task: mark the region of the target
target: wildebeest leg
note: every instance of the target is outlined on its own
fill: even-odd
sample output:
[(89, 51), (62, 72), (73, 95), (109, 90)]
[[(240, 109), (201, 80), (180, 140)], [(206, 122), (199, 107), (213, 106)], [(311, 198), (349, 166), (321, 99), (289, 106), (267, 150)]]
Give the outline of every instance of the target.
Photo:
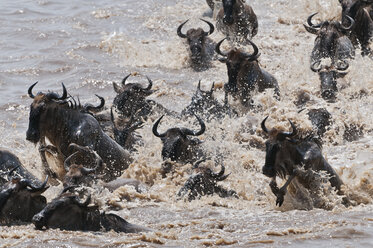
[(276, 183), (274, 180), (274, 186), (271, 185), (273, 181), (271, 181), (270, 185), (273, 193), (277, 196), (276, 203), (276, 205), (279, 205), (279, 207), (283, 204), (285, 193), (286, 195), (288, 185), (290, 184), (293, 179), (294, 179), (296, 175), (295, 174), (291, 174), (293, 175), (290, 175), (285, 184), (279, 189), (278, 188)]

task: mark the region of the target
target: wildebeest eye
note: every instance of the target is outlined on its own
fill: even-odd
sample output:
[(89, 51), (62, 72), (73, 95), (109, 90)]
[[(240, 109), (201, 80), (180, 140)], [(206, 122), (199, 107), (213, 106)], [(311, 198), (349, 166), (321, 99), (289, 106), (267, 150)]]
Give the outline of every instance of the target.
[(219, 58), (218, 60), (223, 63), (226, 63), (227, 61), (227, 59), (225, 58)]

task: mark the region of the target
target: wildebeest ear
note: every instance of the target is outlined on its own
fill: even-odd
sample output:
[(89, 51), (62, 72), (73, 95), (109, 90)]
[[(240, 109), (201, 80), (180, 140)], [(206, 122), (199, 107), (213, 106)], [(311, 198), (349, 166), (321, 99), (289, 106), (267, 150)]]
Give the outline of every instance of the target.
[(114, 82), (113, 83), (113, 87), (115, 92), (119, 94), (120, 92), (121, 94), (121, 89), (122, 89), (119, 85)]

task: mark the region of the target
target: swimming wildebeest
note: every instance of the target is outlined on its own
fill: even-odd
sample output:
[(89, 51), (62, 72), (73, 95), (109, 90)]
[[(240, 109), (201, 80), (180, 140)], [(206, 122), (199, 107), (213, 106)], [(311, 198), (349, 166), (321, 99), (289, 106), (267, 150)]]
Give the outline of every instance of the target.
[[(65, 173), (63, 163), (66, 157), (70, 156), (74, 151), (68, 149), (70, 144), (74, 143), (81, 146), (87, 146), (96, 152), (102, 159), (105, 165), (96, 172), (102, 175), (103, 180), (108, 181), (120, 176), (123, 170), (127, 168), (132, 159), (129, 153), (102, 131), (98, 122), (92, 115), (70, 107), (68, 103), (67, 95), (67, 91), (63, 83), (63, 95), (61, 96), (53, 92), (44, 93), (40, 92), (36, 95), (31, 92), (36, 83), (29, 87), (28, 94), (33, 100), (30, 108), (29, 125), (26, 135), (26, 139), (34, 143), (40, 143), (41, 149), (41, 155), (44, 167), (46, 173), (62, 179)], [(57, 154), (58, 167), (52, 171), (47, 162), (45, 153), (46, 139), (48, 139)], [(80, 163), (84, 164), (88, 163), (83, 159)]]
[(136, 151), (135, 145), (141, 143), (140, 141), (141, 137), (135, 133), (136, 130), (142, 128), (143, 126), (143, 122), (141, 121), (136, 121), (134, 124), (134, 118), (133, 116), (125, 123), (123, 128), (119, 129), (118, 126), (115, 121), (114, 117), (113, 108), (111, 108), (111, 120), (113, 127), (113, 132), (115, 141), (119, 144), (125, 149), (129, 150), (130, 151)]
[(192, 97), (191, 103), (180, 113), (183, 115), (196, 115), (201, 116), (208, 120), (214, 118), (222, 118), (226, 114), (231, 114), (229, 107), (225, 105), (220, 104), (213, 96), (214, 88), (214, 82), (209, 91), (205, 91), (201, 89), (201, 81), (199, 81), (196, 92)]
[[(345, 26), (336, 21), (325, 21), (316, 25), (312, 23), (312, 17), (318, 13), (314, 13), (308, 17), (307, 21), (308, 25), (304, 25), (307, 31), (313, 34), (317, 35), (311, 57), (311, 70), (319, 73), (321, 84), (321, 95), (325, 100), (335, 101), (337, 89), (336, 79), (339, 77), (343, 77), (346, 73), (344, 72), (349, 66), (348, 60), (353, 58), (355, 54), (353, 45), (347, 35), (347, 32), (351, 29), (354, 24), (354, 20), (348, 16), (347, 17), (350, 21), (350, 26)], [(329, 62), (325, 63), (326, 58), (330, 60)]]
[(151, 111), (151, 107), (150, 103), (145, 98), (150, 95), (155, 91), (151, 90), (153, 84), (151, 80), (147, 77), (148, 82), (148, 86), (144, 88), (138, 83), (126, 83), (126, 80), (132, 75), (129, 74), (123, 78), (122, 83), (121, 81), (122, 86), (117, 85), (119, 84), (113, 83), (114, 90), (118, 94), (114, 99), (113, 104), (116, 108), (119, 113), (124, 117), (128, 118), (136, 116), (141, 116), (141, 117), (149, 115)]
[[(93, 174), (100, 168), (103, 167), (103, 162), (100, 156), (93, 150), (87, 146), (83, 147), (78, 145), (74, 143), (69, 144), (69, 148), (72, 148), (77, 151), (70, 155), (64, 162), (64, 166), (66, 173), (63, 183), (64, 187), (75, 185), (90, 185), (93, 183), (94, 177), (90, 175)], [(79, 154), (83, 156), (91, 156), (95, 162), (93, 168), (88, 168), (81, 164), (77, 164), (74, 160)]]
[(201, 28), (196, 29), (194, 28), (189, 29), (185, 34), (182, 31), (183, 26), (190, 20), (187, 20), (180, 25), (177, 30), (178, 36), (187, 40), (189, 46), (191, 65), (194, 70), (199, 71), (207, 69), (208, 67), (214, 52), (213, 48), (211, 48), (212, 41), (207, 37), (214, 32), (214, 28), (213, 24), (203, 19), (200, 19), (209, 25), (210, 31), (206, 32)]
[(32, 181), (37, 181), (37, 179), (29, 172), (24, 167), (17, 156), (10, 152), (10, 151), (3, 149), (0, 148), (0, 187), (10, 180), (6, 177), (8, 177), (9, 172), (12, 172), (13, 175), (17, 175), (22, 178), (24, 179), (28, 179)]
[(66, 188), (60, 195), (49, 203), (38, 213), (31, 219), (37, 229), (43, 229), (43, 227), (50, 228), (58, 228), (64, 230), (98, 231), (105, 229), (106, 231), (113, 230), (117, 232), (135, 233), (138, 232), (147, 231), (147, 229), (130, 223), (115, 214), (110, 214), (100, 213), (97, 206), (88, 206), (91, 200), (89, 195), (83, 203), (80, 198), (74, 194), (65, 192), (69, 188)]
[(258, 24), (257, 17), (250, 5), (245, 4), (243, 0), (222, 0), (223, 4), (223, 9), (220, 10), (217, 16), (217, 21), (216, 28), (220, 31), (231, 40), (242, 42), (252, 38), (257, 34), (258, 30)]
[[(272, 191), (277, 198), (276, 201), (276, 205), (282, 206), (287, 189), (287, 187), (295, 177), (306, 188), (311, 191), (319, 190), (313, 188), (312, 173), (323, 171), (327, 173), (329, 177), (329, 181), (332, 187), (335, 187), (338, 193), (342, 194), (341, 187), (343, 183), (339, 176), (325, 159), (322, 154), (321, 148), (318, 143), (311, 139), (299, 139), (294, 137), (297, 133), (296, 126), (289, 120), (292, 127), (292, 132), (282, 132), (276, 129), (268, 130), (265, 125), (268, 116), (261, 122), (261, 129), (270, 137), (266, 142), (266, 152), (265, 163), (262, 169), (263, 174), (268, 177), (272, 178), (270, 185)], [(276, 175), (284, 179), (288, 176), (286, 183), (279, 189), (276, 182)]]
[(372, 55), (372, 49), (371, 47), (373, 39), (373, 0), (339, 0), (342, 6), (343, 23), (347, 25), (349, 21), (346, 15), (352, 17), (355, 21), (355, 22), (351, 29), (349, 36), (353, 43), (356, 45), (360, 44), (362, 52), (362, 55)]
[(269, 88), (274, 88), (275, 96), (279, 97), (280, 93), (277, 81), (271, 74), (260, 68), (258, 61), (258, 57), (260, 56), (258, 48), (252, 41), (248, 40), (255, 51), (251, 54), (246, 53), (237, 49), (232, 49), (227, 53), (223, 53), (220, 49), (222, 42), (226, 39), (222, 39), (216, 46), (216, 52), (224, 57), (219, 60), (227, 65), (228, 81), (224, 86), (225, 94), (232, 94), (234, 97), (239, 99), (244, 106), (249, 106), (251, 98), (251, 92), (257, 89), (260, 93)]
[(196, 117), (201, 127), (199, 131), (194, 131), (187, 128), (171, 128), (166, 131), (167, 132), (161, 133), (158, 132), (158, 126), (160, 122), (164, 116), (162, 115), (154, 124), (152, 129), (154, 136), (161, 138), (163, 145), (162, 152), (162, 156), (163, 160), (171, 159), (171, 161), (187, 163), (188, 162), (194, 161), (200, 157), (202, 152), (199, 148), (201, 141), (197, 138), (192, 138), (189, 136), (197, 136), (202, 135), (205, 131), (205, 125), (202, 119), (197, 116)]
[(26, 179), (15, 176), (10, 181), (3, 185), (0, 192), (0, 223), (5, 224), (11, 224), (17, 222), (31, 222), (32, 217), (39, 212), (46, 206), (47, 202), (45, 197), (41, 195), (49, 186), (46, 186), (48, 178), (42, 183)]
[(225, 169), (224, 165), (221, 163), (221, 171), (218, 173), (213, 172), (210, 168), (203, 166), (199, 167), (199, 164), (205, 160), (202, 160), (195, 163), (194, 168), (198, 173), (189, 177), (189, 178), (184, 185), (177, 194), (179, 198), (184, 197), (187, 193), (188, 198), (187, 198), (189, 202), (195, 199), (199, 196), (218, 194), (222, 198), (233, 196), (237, 197), (237, 193), (233, 190), (226, 190), (221, 186), (217, 185), (217, 182), (225, 180), (230, 174), (224, 175)]

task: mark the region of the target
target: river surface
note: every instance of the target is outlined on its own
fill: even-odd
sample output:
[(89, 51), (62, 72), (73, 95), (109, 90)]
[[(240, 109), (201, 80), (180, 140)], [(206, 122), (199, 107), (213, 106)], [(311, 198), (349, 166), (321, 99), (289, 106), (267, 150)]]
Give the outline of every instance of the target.
[[(151, 117), (139, 132), (144, 142), (133, 155), (135, 160), (122, 176), (138, 179), (149, 187), (145, 193), (137, 193), (129, 186), (121, 187), (112, 193), (97, 186), (95, 200), (102, 210), (112, 211), (132, 223), (150, 228), (154, 231), (141, 234), (127, 234), (111, 232), (75, 232), (55, 230), (37, 231), (32, 224), (0, 228), (0, 247), (219, 247), (373, 247), (373, 61), (360, 55), (357, 49), (356, 59), (350, 63), (349, 73), (338, 81), (339, 92), (336, 103), (327, 103), (320, 97), (318, 76), (309, 69), (309, 57), (313, 47), (314, 36), (306, 32), (303, 26), (308, 15), (318, 11), (320, 19), (340, 18), (341, 9), (337, 0), (288, 0), (266, 1), (254, 0), (249, 2), (258, 16), (259, 31), (253, 40), (261, 50), (260, 65), (277, 78), (281, 92), (281, 102), (276, 101), (270, 92), (258, 93), (253, 100), (260, 106), (259, 110), (249, 111), (240, 117), (207, 123), (207, 131), (202, 136), (204, 149), (210, 156), (223, 155), (227, 173), (232, 173), (221, 185), (238, 192), (239, 198), (206, 197), (190, 202), (176, 199), (177, 192), (190, 175), (191, 165), (179, 165), (174, 173), (162, 178), (159, 171), (161, 166), (161, 140), (152, 135), (151, 128), (156, 116)], [(38, 177), (43, 178), (40, 159), (37, 147), (24, 139), (28, 124), (29, 105), (32, 101), (27, 94), (28, 87), (35, 82), (39, 82), (34, 91), (49, 91), (62, 92), (61, 81), (65, 84), (69, 93), (80, 98), (81, 102), (99, 103), (93, 94), (103, 95), (109, 108), (115, 96), (112, 83), (118, 82), (129, 73), (134, 74), (128, 81), (146, 83), (145, 74), (151, 78), (157, 91), (149, 98), (178, 113), (188, 104), (200, 78), (203, 89), (209, 89), (214, 81), (217, 87), (215, 96), (221, 101), (223, 97), (222, 84), (227, 81), (226, 66), (217, 60), (213, 60), (211, 69), (197, 73), (190, 68), (187, 43), (177, 36), (176, 29), (185, 19), (190, 19), (185, 28), (202, 26), (206, 31), (209, 27), (198, 19), (202, 17), (213, 22), (211, 11), (204, 0), (153, 0), (133, 1), (98, 0), (92, 1), (53, 0), (18, 1), (0, 0), (0, 146), (14, 152), (28, 169)], [(301, 197), (287, 193), (283, 207), (276, 207), (275, 199), (269, 187), (269, 179), (260, 173), (266, 155), (261, 148), (265, 139), (258, 127), (263, 117), (270, 115), (266, 125), (290, 129), (287, 119), (291, 119), (301, 131), (313, 128), (304, 110), (300, 113), (294, 102), (301, 91), (308, 92), (312, 99), (304, 108), (324, 107), (332, 114), (333, 122), (323, 138), (323, 154), (340, 175), (355, 206), (346, 208), (338, 195), (331, 193), (320, 197), (326, 207), (322, 209), (312, 207), (312, 201), (306, 194)], [(198, 128), (194, 119), (182, 120), (169, 116), (162, 119), (161, 131), (174, 125)], [(347, 142), (343, 133), (351, 126), (356, 127), (359, 138)], [(61, 186), (52, 186), (45, 194), (49, 201), (61, 190)], [(216, 43), (224, 36), (216, 31), (209, 37)], [(218, 171), (220, 167), (210, 163), (211, 168)], [(250, 53), (251, 47), (242, 47)]]

